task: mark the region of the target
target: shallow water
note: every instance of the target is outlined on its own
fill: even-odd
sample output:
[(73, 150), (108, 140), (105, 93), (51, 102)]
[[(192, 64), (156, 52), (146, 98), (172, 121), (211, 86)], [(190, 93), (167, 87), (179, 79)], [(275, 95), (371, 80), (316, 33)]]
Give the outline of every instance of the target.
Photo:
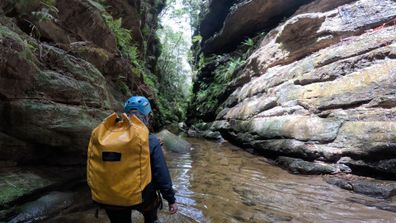
[[(390, 223), (396, 222), (396, 213), (375, 208), (376, 205), (396, 206), (396, 197), (386, 200), (372, 198), (347, 191), (326, 183), (321, 176), (309, 176), (293, 175), (282, 169), (267, 163), (265, 158), (251, 154), (228, 143), (219, 144), (199, 139), (189, 139), (193, 146), (193, 150), (184, 154), (167, 151), (166, 156), (173, 181), (177, 194), (177, 200), (179, 204), (179, 214), (170, 216), (166, 207), (160, 212), (159, 217), (162, 223), (189, 223), (193, 222), (216, 223), (252, 222), (262, 223), (271, 222), (333, 223), (382, 222)], [(98, 220), (94, 215), (96, 207), (92, 206), (88, 188), (84, 187), (74, 191), (73, 205), (46, 221), (48, 223), (68, 222), (79, 223), (87, 223), (96, 222), (109, 223), (104, 211), (100, 211)], [(143, 223), (142, 216), (134, 210), (132, 218), (134, 223)]]
[(177, 198), (181, 213), (199, 222), (301, 222), (396, 222), (396, 213), (377, 209), (353, 202), (350, 200), (367, 200), (371, 202), (381, 201), (391, 203), (392, 201), (378, 200), (361, 195), (355, 194), (324, 182), (321, 176), (309, 176), (293, 175), (275, 166), (268, 164), (264, 158), (251, 154), (227, 143), (219, 144), (199, 139), (190, 139), (194, 149), (188, 154), (166, 153), (168, 165), (172, 175), (174, 186), (177, 191)]

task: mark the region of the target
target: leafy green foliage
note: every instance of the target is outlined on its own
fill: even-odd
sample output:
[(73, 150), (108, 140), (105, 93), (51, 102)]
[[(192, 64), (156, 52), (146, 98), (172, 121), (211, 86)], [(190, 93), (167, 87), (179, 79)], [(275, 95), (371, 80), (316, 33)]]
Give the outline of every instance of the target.
[(151, 31), (148, 25), (145, 25), (142, 30), (143, 37), (144, 36), (150, 36), (151, 35)]
[[(185, 120), (186, 112), (190, 99), (192, 87), (191, 84), (192, 70), (188, 62), (194, 61), (194, 56), (191, 50), (191, 42), (198, 43), (202, 40), (202, 36), (198, 35), (191, 37), (190, 30), (186, 27), (185, 22), (189, 21), (193, 29), (198, 26), (200, 9), (203, 2), (202, 0), (167, 0), (167, 5), (160, 16), (165, 18), (162, 29), (158, 33), (160, 37), (162, 46), (162, 52), (157, 64), (157, 69), (160, 74), (158, 76), (158, 92), (160, 109), (165, 119), (169, 122), (177, 122)], [(169, 20), (176, 24), (170, 25)]]
[(57, 15), (59, 11), (55, 6), (56, 2), (55, 0), (44, 0), (40, 2), (42, 6), (42, 8), (38, 11), (34, 11), (30, 13), (40, 22), (42, 22), (51, 21), (55, 19), (54, 15)]
[(130, 95), (130, 91), (124, 80), (119, 79), (118, 81), (117, 79), (116, 85), (117, 85), (119, 90), (120, 90), (122, 94), (126, 95)]
[(199, 57), (198, 65), (197, 67), (198, 71), (201, 71), (205, 65), (205, 58), (203, 54), (200, 54)]
[(182, 0), (184, 6), (184, 10), (188, 12), (190, 19), (190, 24), (193, 29), (198, 27), (198, 25), (200, 21), (200, 15), (199, 15), (202, 8), (205, 3), (205, 0)]
[(200, 35), (195, 35), (196, 36), (193, 36), (192, 41), (193, 45), (195, 43), (198, 43), (202, 41), (203, 37)]
[(38, 49), (38, 47), (30, 42), (29, 42), (26, 40), (23, 41), (25, 46), (32, 52), (36, 52)]
[[(132, 34), (131, 30), (126, 29), (122, 27), (122, 18), (114, 19), (112, 16), (103, 11), (102, 16), (106, 24), (110, 29), (113, 33), (116, 39), (118, 49), (120, 50), (122, 56), (129, 59), (131, 63), (135, 68), (132, 70), (134, 74), (138, 75), (140, 78), (142, 75), (145, 84), (157, 95), (158, 82), (155, 76), (146, 68), (145, 63), (140, 57), (138, 48), (133, 41)], [(124, 95), (129, 94), (129, 90), (126, 85), (118, 84), (120, 90)]]
[(37, 18), (38, 21), (43, 22), (50, 21), (54, 20), (54, 16), (52, 15), (51, 14), (49, 9), (47, 8), (41, 8), (41, 10), (40, 11), (36, 11), (32, 12), (32, 15), (36, 18)]
[(232, 80), (232, 76), (237, 69), (243, 64), (246, 62), (242, 60), (242, 59), (238, 57), (239, 58), (232, 58), (225, 64), (218, 67), (214, 73), (215, 73), (215, 79), (216, 83), (225, 84)]
[(164, 27), (159, 33), (161, 38), (162, 46), (162, 52), (157, 65), (157, 70), (161, 73), (161, 77), (159, 80), (159, 100), (160, 108), (164, 116), (164, 118), (170, 122), (178, 122), (184, 120), (186, 115), (185, 113), (188, 105), (188, 100), (191, 90), (190, 84), (188, 82), (190, 71), (186, 69), (186, 65), (183, 61), (184, 57), (189, 53), (188, 43), (181, 32), (174, 31), (173, 29)]
[[(202, 53), (194, 56), (195, 67), (198, 71), (197, 77), (195, 81), (197, 91), (193, 97), (191, 108), (197, 112), (189, 118), (193, 119), (198, 118), (208, 119), (215, 118), (211, 116), (218, 114), (220, 105), (226, 98), (230, 92), (228, 91), (230, 83), (235, 77), (235, 73), (244, 65), (246, 60), (252, 53), (255, 49), (255, 45), (263, 39), (267, 33), (262, 31), (255, 36), (244, 40), (230, 55), (213, 55), (205, 58)], [(200, 52), (199, 46), (195, 51), (196, 53)], [(239, 6), (237, 3), (234, 8)], [(213, 71), (213, 66), (216, 69)]]
[[(224, 94), (230, 81), (232, 80), (233, 75), (245, 62), (242, 57), (231, 57), (224, 62), (218, 66), (214, 72), (214, 76), (213, 80), (208, 83), (202, 82), (200, 84), (200, 90), (197, 92), (195, 104), (197, 105), (196, 108), (198, 112), (206, 113), (210, 111), (215, 111), (218, 107), (221, 102), (218, 98), (223, 94)], [(223, 61), (225, 56), (219, 56), (215, 59), (220, 63), (219, 61)]]
[(41, 3), (49, 7), (55, 7), (56, 3), (56, 0), (41, 0)]
[(156, 77), (156, 76), (148, 74), (145, 72), (143, 72), (143, 76), (144, 82), (157, 96), (158, 92), (158, 81)]
[(101, 12), (104, 13), (106, 12), (106, 7), (105, 3), (106, 5), (105, 1), (98, 1), (92, 0), (88, 0), (89, 3)]
[(243, 45), (250, 47), (253, 47), (254, 45), (255, 44), (253, 39), (250, 38), (246, 39), (243, 43)]
[[(167, 0), (166, 3), (167, 7), (162, 12), (162, 13), (166, 13), (168, 11), (172, 11), (172, 17), (175, 18), (188, 17), (191, 25), (192, 29), (196, 29), (199, 25), (200, 19), (200, 11), (204, 9), (204, 5), (209, 1), (205, 0)], [(175, 5), (181, 6), (181, 8), (176, 8)]]
[(141, 66), (141, 62), (139, 58), (138, 50), (133, 41), (132, 34), (130, 30), (123, 28), (122, 27), (122, 20), (121, 18), (117, 19), (113, 19), (112, 15), (107, 14), (103, 14), (104, 21), (105, 21), (107, 25), (111, 30), (113, 32), (117, 42), (117, 44), (123, 56), (129, 58), (132, 64), (136, 66)]

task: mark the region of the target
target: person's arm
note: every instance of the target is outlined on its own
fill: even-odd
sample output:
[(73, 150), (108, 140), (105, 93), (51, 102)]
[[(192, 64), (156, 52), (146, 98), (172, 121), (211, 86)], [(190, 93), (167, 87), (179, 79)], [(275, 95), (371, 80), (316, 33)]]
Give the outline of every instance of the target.
[(161, 146), (159, 139), (153, 135), (150, 134), (150, 140), (151, 160), (151, 164), (153, 176), (152, 177), (155, 184), (160, 191), (164, 199), (168, 201), (169, 205), (169, 209), (171, 213), (175, 213), (177, 210), (175, 195), (175, 193), (172, 186), (172, 182), (163, 152)]

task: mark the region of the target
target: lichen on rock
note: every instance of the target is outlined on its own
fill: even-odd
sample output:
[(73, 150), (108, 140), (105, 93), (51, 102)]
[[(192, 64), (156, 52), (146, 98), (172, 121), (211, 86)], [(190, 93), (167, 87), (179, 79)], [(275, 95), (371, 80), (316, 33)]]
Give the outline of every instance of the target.
[[(214, 130), (220, 131), (225, 138), (269, 156), (289, 156), (302, 158), (308, 161), (319, 160), (330, 163), (337, 162), (342, 156), (350, 156), (355, 160), (361, 160), (365, 164), (359, 165), (355, 162), (349, 163), (353, 171), (360, 174), (366, 170), (366, 174), (386, 174), (395, 177), (390, 168), (380, 168), (380, 162), (395, 159), (394, 146), (396, 140), (393, 136), (395, 120), (395, 84), (395, 33), (396, 5), (394, 1), (364, 0), (327, 1), (317, 0), (303, 2), (290, 14), (285, 13), (292, 5), (279, 5), (277, 9), (268, 13), (257, 32), (266, 32), (266, 35), (259, 37), (253, 51), (249, 53), (245, 64), (232, 75), (232, 80), (227, 85), (216, 112), (192, 115), (191, 119), (217, 123), (222, 125), (213, 124)], [(226, 51), (231, 54), (239, 50), (238, 46), (249, 32), (240, 30), (248, 29), (251, 16), (261, 14), (260, 7), (248, 7), (256, 1), (243, 1), (231, 9), (226, 18), (221, 31), (208, 37), (202, 44), (202, 48), (206, 55), (200, 56), (205, 59), (217, 57), (209, 53), (221, 55)], [(219, 65), (207, 63), (202, 68), (196, 83), (195, 94), (203, 93), (202, 82), (207, 83)], [(275, 23), (268, 23), (276, 20), (276, 11), (283, 12), (286, 17)], [(205, 107), (205, 101), (199, 101), (201, 107)], [(275, 4), (281, 4), (287, 1), (280, 1)], [(224, 48), (228, 43), (232, 46)]]

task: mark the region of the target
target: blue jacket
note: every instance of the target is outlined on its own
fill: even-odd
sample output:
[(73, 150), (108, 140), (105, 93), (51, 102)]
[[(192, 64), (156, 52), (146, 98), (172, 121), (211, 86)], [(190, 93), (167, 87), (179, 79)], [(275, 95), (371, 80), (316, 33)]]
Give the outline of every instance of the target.
[(172, 182), (166, 162), (161, 146), (160, 142), (158, 138), (152, 134), (150, 134), (149, 137), (150, 157), (151, 161), (152, 183), (155, 189), (160, 191), (164, 199), (168, 201), (169, 204), (173, 204), (176, 200), (175, 197), (175, 193), (172, 186)]

